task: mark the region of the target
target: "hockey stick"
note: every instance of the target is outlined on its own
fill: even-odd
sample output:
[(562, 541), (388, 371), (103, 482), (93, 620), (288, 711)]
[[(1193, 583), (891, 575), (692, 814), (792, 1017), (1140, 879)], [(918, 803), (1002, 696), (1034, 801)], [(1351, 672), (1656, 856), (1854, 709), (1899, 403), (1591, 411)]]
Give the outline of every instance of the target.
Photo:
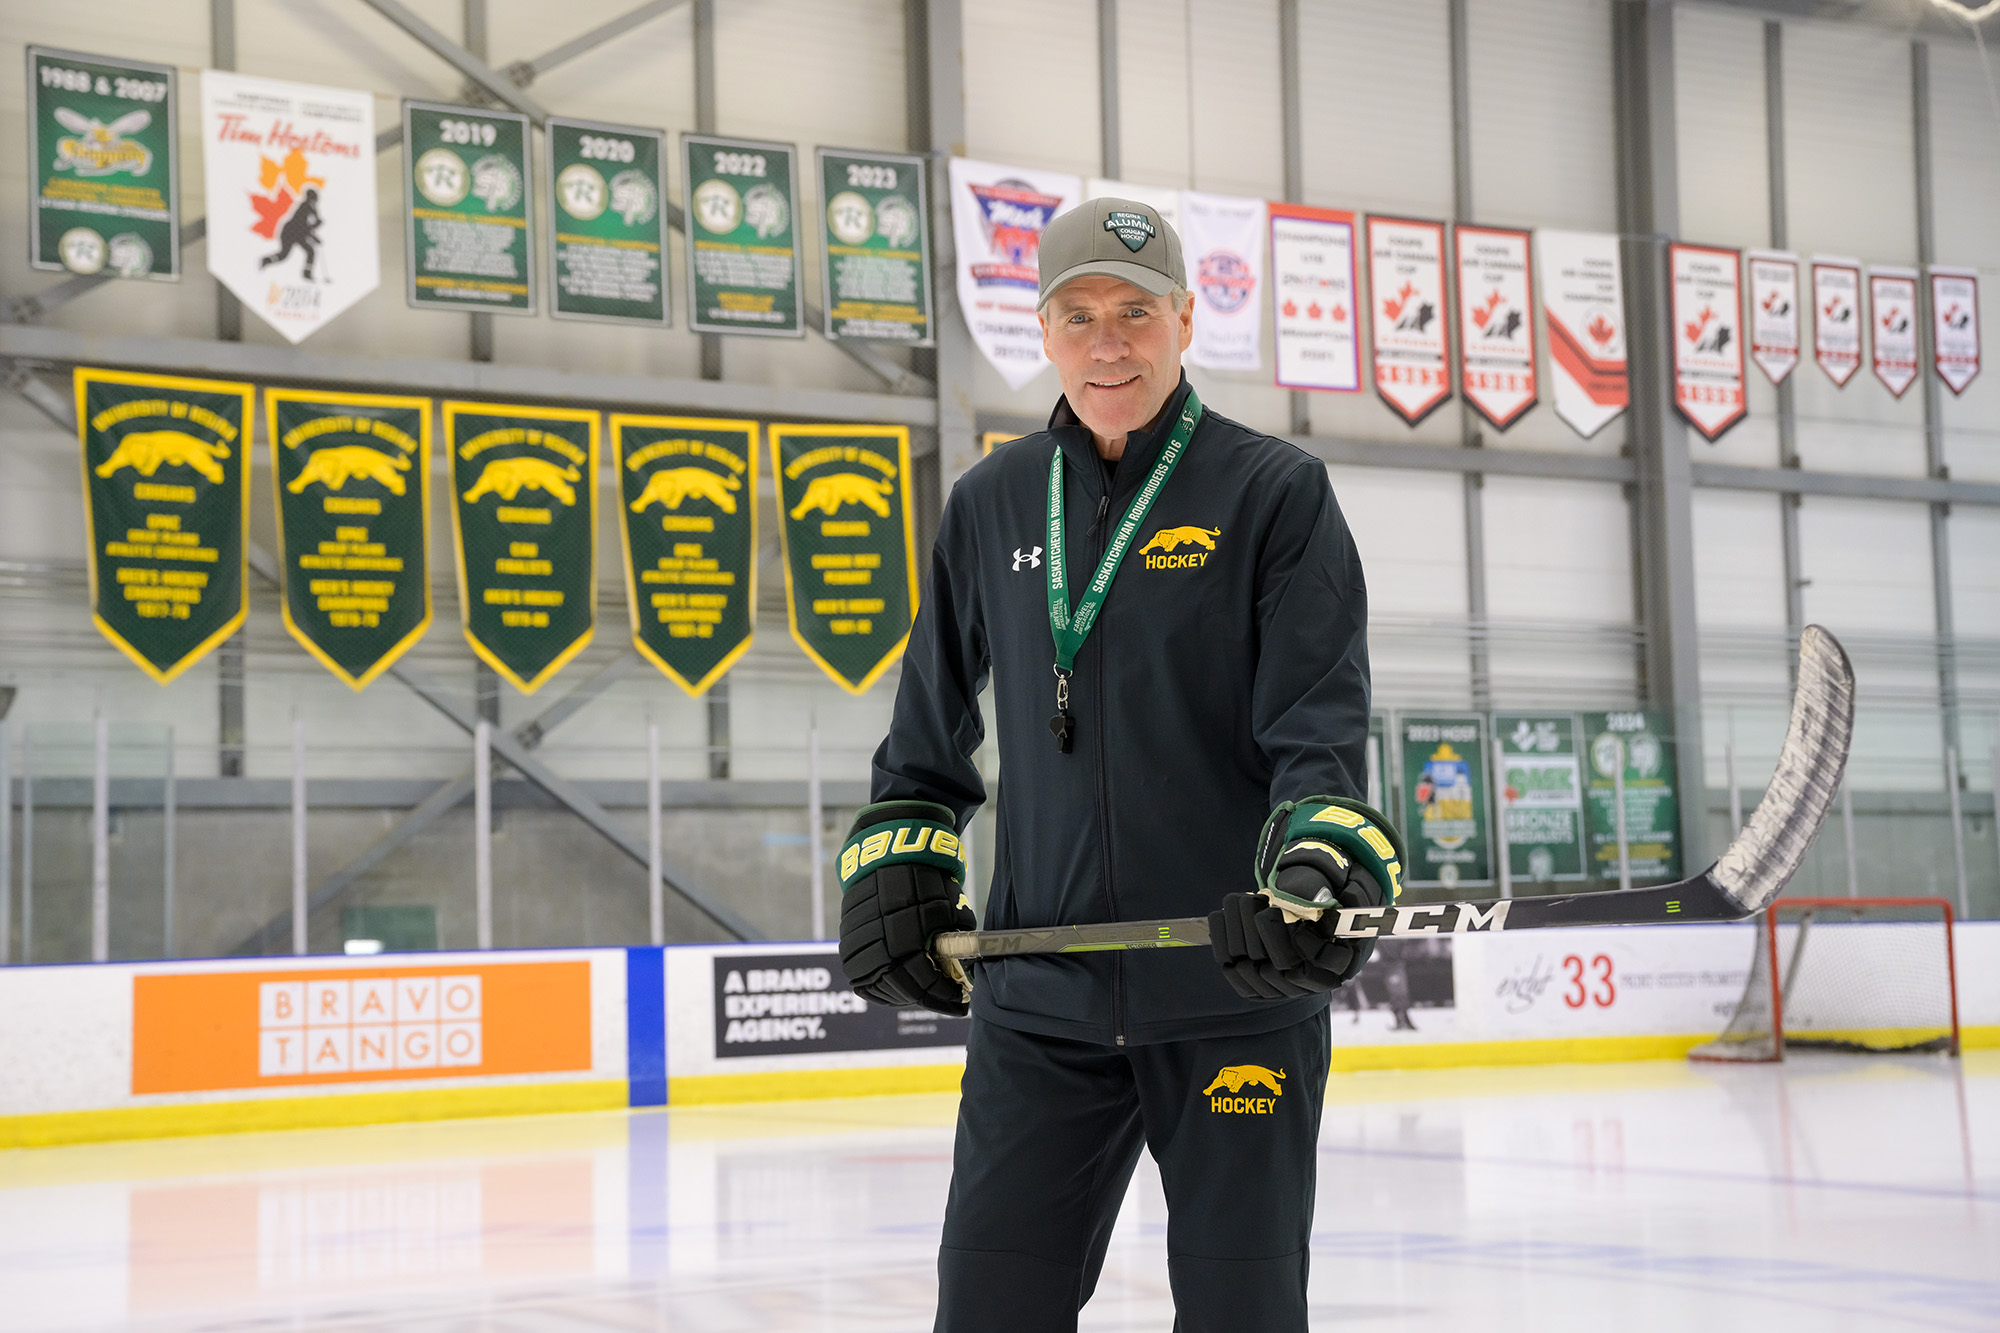
[[(1851, 739), (1855, 688), (1850, 662), (1834, 636), (1818, 626), (1807, 626), (1801, 635), (1797, 686), (1787, 736), (1767, 792), (1750, 819), (1714, 865), (1697, 876), (1670, 885), (1555, 896), (1339, 909), (1330, 933), (1343, 939), (1583, 926), (1733, 921), (1753, 915), (1778, 895), (1798, 868), (1838, 794)], [(940, 934), (933, 942), (933, 953), (942, 958), (977, 960), (1015, 955), (1199, 946), (1210, 943), (1206, 917)]]

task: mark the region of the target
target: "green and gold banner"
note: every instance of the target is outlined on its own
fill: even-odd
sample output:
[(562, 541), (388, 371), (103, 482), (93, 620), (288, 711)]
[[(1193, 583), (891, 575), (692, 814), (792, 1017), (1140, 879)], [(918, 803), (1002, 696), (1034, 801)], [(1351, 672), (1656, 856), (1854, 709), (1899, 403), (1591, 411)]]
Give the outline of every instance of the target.
[(450, 449), (456, 560), (461, 611), (467, 639), (476, 654), (524, 693), (534, 692), (589, 643), (594, 629), (596, 495), (599, 414), (588, 410), (447, 401), (443, 406), (445, 435)]
[(822, 263), (826, 337), (891, 341), (930, 347), (929, 226), (924, 158), (913, 156), (820, 148), (817, 153), (823, 202)]
[(94, 622), (107, 637), (160, 684), (170, 682), (243, 624), (247, 614), (248, 457), (255, 387), (247, 384), (80, 368), (74, 373)]
[(807, 654), (850, 693), (864, 693), (905, 648), (917, 605), (913, 510), (910, 497), (908, 429), (901, 427), (837, 425), (772, 425), (770, 431), (791, 634)]
[(1482, 886), (1492, 883), (1494, 874), (1488, 818), (1488, 779), (1484, 719), (1477, 716), (1402, 716), (1398, 717), (1401, 787), (1400, 806), (1410, 859), (1405, 869), (1405, 883), (1411, 886)]
[(29, 46), (27, 71), (31, 201), (30, 264), (37, 269), (172, 281), (180, 274), (177, 168), (177, 75), (174, 67)]
[(792, 337), (804, 337), (801, 262), (797, 213), (796, 149), (789, 145), (688, 134), (682, 139), (687, 225), (690, 326), (694, 331)]
[(519, 113), (409, 100), (402, 105), (405, 155), (407, 299), (412, 306), (512, 313), (534, 312), (535, 223), (529, 188), (529, 120)]
[(663, 131), (551, 117), (545, 123), (550, 195), (550, 272), (553, 317), (661, 326), (668, 324)]
[(283, 579), (283, 617), (287, 629), (315, 658), (356, 691), (365, 687), (421, 638), (433, 620), (427, 561), (429, 529), (430, 400), (422, 398), (267, 388), (265, 395)]
[(690, 694), (701, 695), (751, 646), (756, 603), (758, 426), (755, 422), (616, 414), (609, 420), (619, 482), (618, 498), (631, 625), (638, 650)]
[(1634, 880), (1676, 881), (1683, 875), (1679, 841), (1675, 742), (1671, 713), (1663, 710), (1630, 710), (1584, 713), (1581, 720), (1587, 747), (1587, 816), (1590, 861), (1595, 878), (1607, 881), (1618, 880), (1616, 775), (1622, 763), (1628, 867)]

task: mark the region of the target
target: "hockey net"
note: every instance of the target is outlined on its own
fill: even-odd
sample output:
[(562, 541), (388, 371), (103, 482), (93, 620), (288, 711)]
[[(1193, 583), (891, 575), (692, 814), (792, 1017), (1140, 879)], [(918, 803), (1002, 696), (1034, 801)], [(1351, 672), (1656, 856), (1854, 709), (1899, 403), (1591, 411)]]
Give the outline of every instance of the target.
[(1758, 919), (1757, 943), (1743, 996), (1721, 1036), (1690, 1051), (1690, 1059), (1726, 1061), (1778, 1061), (1789, 1047), (1867, 1053), (1934, 1051), (1959, 1054), (1951, 905), (1942, 898), (1784, 898), (1777, 899)]

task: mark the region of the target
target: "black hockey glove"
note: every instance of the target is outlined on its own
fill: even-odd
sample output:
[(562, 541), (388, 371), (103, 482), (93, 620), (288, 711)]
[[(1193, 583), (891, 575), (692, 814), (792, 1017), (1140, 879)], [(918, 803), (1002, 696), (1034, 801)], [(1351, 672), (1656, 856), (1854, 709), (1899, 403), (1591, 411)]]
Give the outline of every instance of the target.
[(1209, 916), (1211, 942), (1229, 984), (1246, 999), (1287, 999), (1332, 990), (1353, 979), (1373, 954), (1372, 939), (1340, 940), (1327, 933), (1340, 908), (1376, 907), (1392, 903), (1399, 890), (1404, 850), (1394, 829), (1385, 818), (1364, 803), (1336, 797), (1314, 797), (1278, 805), (1260, 835), (1255, 874), (1258, 893), (1225, 895), (1222, 908)]
[(843, 847), (839, 865), (843, 893), (839, 949), (845, 975), (856, 992), (872, 1002), (897, 1007), (917, 1007), (961, 1017), (969, 1013), (970, 981), (957, 960), (938, 961), (929, 951), (930, 941), (941, 932), (975, 930), (978, 923), (961, 888), (964, 870), (953, 814), (942, 806), (920, 801), (891, 801), (863, 808)]

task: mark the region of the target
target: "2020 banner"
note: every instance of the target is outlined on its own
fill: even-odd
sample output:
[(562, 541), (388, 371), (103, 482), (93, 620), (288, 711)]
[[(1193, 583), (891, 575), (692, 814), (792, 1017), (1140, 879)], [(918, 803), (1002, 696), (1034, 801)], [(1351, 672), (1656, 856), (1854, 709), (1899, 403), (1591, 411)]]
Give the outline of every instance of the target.
[(529, 120), (518, 113), (418, 101), (403, 102), (406, 201), (405, 218), (409, 302), (412, 306), (524, 314), (535, 311), (534, 211), (530, 204)]
[(81, 368), (74, 372), (75, 405), (80, 441), (93, 621), (104, 635), (157, 682), (168, 684), (241, 626), (247, 616), (248, 459), (254, 392), (250, 384)]
[(1467, 399), (1490, 424), (1503, 432), (1535, 405), (1538, 398), (1536, 344), (1531, 294), (1533, 290), (1530, 232), (1523, 230), (1459, 225), (1454, 235), (1458, 275), (1461, 351), (1461, 387)]
[(785, 144), (687, 134), (681, 136), (684, 174), (690, 326), (694, 331), (803, 338), (802, 264), (797, 223), (796, 148)]
[(1403, 826), (1412, 860), (1405, 873), (1405, 884), (1454, 887), (1491, 884), (1494, 876), (1489, 825), (1485, 719), (1476, 715), (1406, 716), (1398, 718)]
[(1541, 259), (1541, 296), (1547, 320), (1555, 413), (1586, 439), (1625, 411), (1629, 401), (1621, 269), (1617, 235), (1543, 230), (1535, 235)]
[(1413, 427), (1451, 397), (1449, 370), (1449, 324), (1446, 295), (1443, 223), (1371, 216), (1365, 221), (1368, 244), (1375, 386), (1382, 399)]
[(1675, 405), (1683, 417), (1711, 443), (1746, 415), (1739, 252), (1732, 249), (1674, 243), (1668, 246)]
[(1048, 367), (1037, 314), (1039, 242), (1050, 219), (1078, 203), (1082, 187), (1080, 177), (953, 158), (949, 169), (958, 301), (974, 343), (1012, 390), (1021, 388)]
[(826, 337), (881, 340), (916, 346), (932, 346), (930, 278), (930, 222), (925, 162), (921, 157), (820, 148), (817, 153), (823, 209), (822, 262)]
[(1360, 391), (1357, 287), (1355, 272), (1355, 216), (1350, 212), (1274, 202), (1268, 206), (1275, 321), (1276, 384), (1283, 388), (1349, 392)]
[(545, 123), (550, 205), (549, 275), (552, 317), (657, 327), (671, 323), (667, 295), (664, 135), (663, 131), (550, 116)]
[(31, 211), (30, 264), (35, 269), (177, 282), (181, 270), (178, 191), (177, 73), (174, 67), (31, 46), (27, 48)]

